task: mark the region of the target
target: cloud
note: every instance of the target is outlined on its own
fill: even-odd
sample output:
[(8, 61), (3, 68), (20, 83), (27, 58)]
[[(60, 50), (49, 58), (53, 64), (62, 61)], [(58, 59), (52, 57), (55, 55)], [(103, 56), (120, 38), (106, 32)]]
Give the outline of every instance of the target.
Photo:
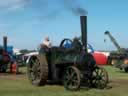
[(25, 4), (26, 6), (29, 2), (30, 3), (31, 0), (0, 0), (0, 9), (6, 9), (13, 10), (25, 7)]

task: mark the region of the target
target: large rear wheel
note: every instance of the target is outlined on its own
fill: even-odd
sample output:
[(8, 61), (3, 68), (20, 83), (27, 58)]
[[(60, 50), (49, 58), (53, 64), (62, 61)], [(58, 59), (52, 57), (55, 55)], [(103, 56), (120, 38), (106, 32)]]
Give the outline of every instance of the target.
[(45, 85), (48, 77), (48, 66), (47, 61), (45, 55), (41, 54), (37, 56), (33, 56), (30, 60), (28, 65), (27, 66), (27, 71), (28, 77), (32, 84), (38, 86)]

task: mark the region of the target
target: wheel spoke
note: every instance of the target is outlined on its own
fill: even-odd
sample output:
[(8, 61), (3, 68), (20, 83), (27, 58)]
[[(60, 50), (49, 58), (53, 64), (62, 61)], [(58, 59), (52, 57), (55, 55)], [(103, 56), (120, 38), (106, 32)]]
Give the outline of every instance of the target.
[(100, 70), (100, 75), (101, 77), (104, 73), (103, 70)]
[(73, 81), (76, 85), (77, 84), (80, 82), (78, 80), (72, 80), (72, 83)]
[(36, 77), (37, 75), (37, 79), (40, 79), (41, 75), (40, 76), (40, 72), (37, 72)]
[(32, 71), (31, 76), (32, 81), (34, 81), (36, 78), (34, 71), (33, 73)]
[(97, 74), (99, 77), (100, 71), (100, 70), (96, 71), (99, 73)]
[(96, 74), (98, 74), (98, 69), (95, 70)]
[(74, 71), (71, 73), (71, 78), (73, 78), (76, 74)]
[(71, 75), (73, 71), (70, 67), (69, 70), (69, 74)]
[(66, 70), (66, 75), (70, 75), (69, 69), (67, 72)]
[(35, 61), (36, 67), (40, 67), (40, 62), (37, 60)]
[(34, 66), (35, 62), (33, 59), (32, 60), (31, 58), (31, 62)]

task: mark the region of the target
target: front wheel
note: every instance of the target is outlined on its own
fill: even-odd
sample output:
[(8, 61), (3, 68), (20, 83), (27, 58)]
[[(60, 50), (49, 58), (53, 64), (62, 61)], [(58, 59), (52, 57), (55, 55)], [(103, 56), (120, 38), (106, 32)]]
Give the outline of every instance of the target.
[(100, 67), (96, 67), (93, 73), (93, 78), (94, 76), (93, 83), (94, 87), (101, 89), (105, 88), (107, 86), (108, 80), (108, 74), (106, 70), (104, 68)]
[(64, 87), (68, 90), (75, 91), (73, 90), (78, 90), (80, 88), (80, 84), (81, 80), (80, 77), (80, 73), (79, 69), (75, 68), (77, 67), (71, 66), (67, 68), (64, 75)]

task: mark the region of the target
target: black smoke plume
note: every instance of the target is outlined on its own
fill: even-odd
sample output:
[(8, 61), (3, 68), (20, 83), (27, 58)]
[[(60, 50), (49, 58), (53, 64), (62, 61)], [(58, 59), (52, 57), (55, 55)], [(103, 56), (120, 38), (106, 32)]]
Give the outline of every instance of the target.
[(63, 0), (65, 7), (66, 8), (72, 12), (73, 14), (78, 15), (87, 15), (87, 10), (81, 6), (83, 5), (80, 4), (80, 0)]

